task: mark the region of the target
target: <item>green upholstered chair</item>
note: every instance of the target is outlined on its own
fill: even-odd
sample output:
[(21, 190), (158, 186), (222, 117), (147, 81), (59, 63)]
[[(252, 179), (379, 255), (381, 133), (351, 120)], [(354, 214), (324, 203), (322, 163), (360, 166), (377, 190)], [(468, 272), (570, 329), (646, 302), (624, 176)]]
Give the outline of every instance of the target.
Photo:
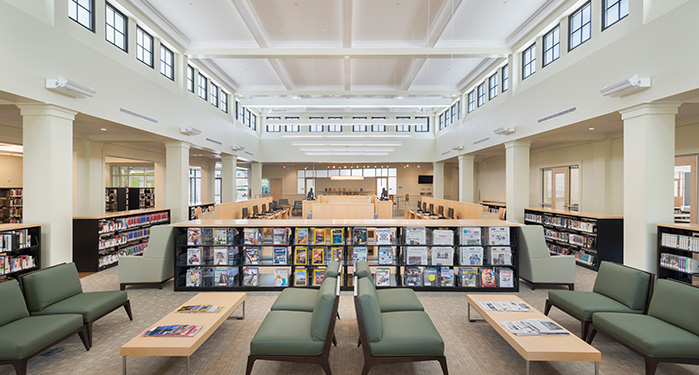
[(130, 255), (132, 256), (120, 256), (118, 269), (120, 284), (120, 289), (124, 290), (127, 285), (138, 284), (155, 284), (161, 289), (164, 282), (170, 279), (174, 276), (174, 228), (170, 225), (159, 225), (151, 227), (147, 246), (144, 250), (142, 256)]
[(591, 344), (597, 332), (602, 332), (645, 358), (645, 375), (654, 375), (658, 364), (664, 362), (685, 363), (699, 365), (699, 320), (697, 316), (699, 312), (699, 288), (672, 280), (659, 279), (656, 283), (650, 303), (647, 314), (643, 314), (612, 312), (601, 312), (593, 314), (591, 331), (587, 340)]
[[(318, 294), (319, 290), (310, 288), (300, 288), (288, 287), (283, 290), (277, 298), (271, 308), (272, 311), (280, 310), (313, 312)], [(340, 262), (335, 261), (331, 261), (326, 268), (326, 272), (321, 286), (327, 282), (333, 283), (333, 288), (341, 275)]]
[(0, 364), (10, 364), (15, 368), (16, 374), (23, 375), (27, 373), (27, 364), (28, 360), (50, 347), (78, 332), (86, 350), (90, 350), (86, 330), (81, 316), (77, 314), (69, 314), (38, 316), (31, 316), (27, 310), (26, 303), (19, 286), (16, 280), (11, 280), (0, 283), (0, 341)]
[(360, 334), (360, 339), (365, 361), (361, 374), (366, 375), (374, 365), (393, 363), (399, 363), (435, 360), (439, 362), (444, 374), (448, 374), (446, 359), (444, 355), (444, 343), (436, 328), (427, 314), (423, 311), (404, 311), (382, 312), (376, 291), (370, 278), (363, 277), (355, 279), (355, 306)]
[(539, 225), (524, 225), (519, 227), (518, 245), (519, 263), (519, 277), (530, 284), (533, 290), (539, 285), (566, 285), (570, 290), (574, 290), (575, 274), (575, 260), (574, 256), (566, 255), (560, 255), (552, 256), (546, 244), (544, 234), (543, 227)]
[(366, 261), (358, 261), (355, 265), (355, 274), (359, 280), (365, 278), (370, 281), (368, 285), (374, 288), (374, 293), (376, 294), (381, 312), (412, 311), (424, 311), (424, 308), (414, 291), (410, 288), (388, 288), (376, 290), (372, 281), (372, 277), (370, 269)]
[(88, 343), (92, 347), (92, 325), (98, 319), (123, 306), (130, 320), (133, 320), (130, 304), (126, 291), (111, 291), (83, 292), (75, 263), (65, 263), (59, 265), (21, 275), (20, 279), (29, 313), (33, 316), (64, 314), (81, 314), (87, 331)]

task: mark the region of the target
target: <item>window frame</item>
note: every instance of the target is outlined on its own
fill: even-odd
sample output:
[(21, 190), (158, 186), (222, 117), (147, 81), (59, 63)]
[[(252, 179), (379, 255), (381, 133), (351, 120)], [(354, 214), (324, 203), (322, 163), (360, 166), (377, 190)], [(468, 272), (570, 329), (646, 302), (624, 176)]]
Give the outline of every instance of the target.
[[(309, 132), (313, 132), (315, 133), (324, 131), (324, 127), (321, 123), (321, 125), (309, 125)], [(309, 119), (314, 120), (322, 120), (325, 118), (316, 116), (314, 117), (309, 117)], [(321, 130), (316, 130), (319, 129)]]
[[(602, 0), (602, 31), (603, 31), (617, 23), (628, 16), (630, 12), (629, 0)], [(617, 5), (618, 7), (618, 18), (614, 22), (607, 24), (609, 9), (614, 6)], [(621, 3), (625, 1), (627, 5), (627, 12), (623, 16), (619, 16), (621, 13)], [(612, 2), (611, 7), (608, 3)]]
[[(554, 62), (560, 58), (560, 24), (558, 24), (548, 32), (542, 36), (542, 68), (547, 66)], [(547, 47), (547, 40), (550, 35), (553, 43), (548, 49)], [(552, 59), (547, 62), (547, 52), (552, 51), (551, 53)], [(557, 30), (558, 34), (558, 41), (556, 42), (555, 34), (554, 34)]]
[[(334, 124), (332, 125), (328, 125), (327, 128), (327, 132), (343, 132), (343, 126), (341, 125)], [(336, 117), (338, 116), (332, 117), (330, 117), (329, 115), (328, 120), (342, 120), (342, 117)]]
[[(160, 74), (173, 81), (174, 81), (174, 73), (175, 67), (174, 52), (165, 46), (161, 42), (160, 47), (161, 47), (160, 52), (160, 61), (161, 65)], [(169, 56), (171, 63), (172, 64), (168, 64), (166, 60), (163, 60), (164, 56)], [(168, 66), (170, 70), (170, 75), (166, 74)], [(163, 72), (163, 66), (165, 66), (166, 73)]]
[[(154, 68), (154, 37), (146, 31), (137, 25), (136, 30), (136, 48), (136, 57), (138, 61), (140, 61), (151, 68)], [(141, 40), (140, 36), (143, 36), (143, 41), (148, 40), (150, 41), (150, 50), (147, 50), (145, 46), (141, 44)], [(144, 51), (149, 53), (149, 63), (139, 57), (139, 53), (140, 51), (144, 59), (145, 57)]]
[[(91, 9), (87, 9), (82, 6), (78, 0), (69, 0), (68, 9), (69, 20), (70, 19), (89, 30), (95, 33), (95, 0), (89, 0), (90, 8)], [(84, 24), (78, 20), (79, 16), (78, 15), (79, 8), (85, 9), (89, 15), (89, 25)], [(75, 19), (71, 15), (71, 8), (73, 4), (75, 7)]]
[[(187, 90), (191, 92), (191, 93), (195, 93), (195, 83), (194, 79), (195, 75), (195, 71), (193, 67), (192, 66), (188, 64), (187, 67), (186, 73), (187, 77)], [(191, 77), (190, 75), (191, 72)]]
[(425, 125), (416, 125), (414, 129), (415, 132), (429, 132), (430, 126), (430, 121), (429, 116), (416, 116), (415, 119), (424, 119), (426, 120), (426, 124)]
[[(568, 17), (568, 50), (569, 52), (578, 47), (586, 42), (591, 39), (592, 35), (592, 12), (591, 1), (588, 1), (582, 5)], [(581, 22), (581, 26), (573, 31), (573, 24), (572, 19), (580, 13)], [(573, 46), (573, 34), (578, 31), (579, 29), (581, 33), (581, 42)], [(583, 10), (589, 6), (589, 19), (587, 23), (583, 23)], [(587, 24), (589, 29), (589, 34), (587, 39), (582, 40), (582, 32)]]
[(469, 113), (473, 112), (476, 108), (476, 102), (475, 89), (472, 89), (467, 95), (467, 113)]
[(492, 100), (498, 96), (499, 92), (499, 83), (498, 72), (496, 71), (495, 73), (488, 78), (488, 100)]
[(209, 103), (218, 108), (219, 104), (219, 87), (212, 81), (210, 82), (209, 97)]
[[(385, 124), (383, 125), (371, 125), (371, 132), (386, 132), (386, 126)], [(385, 115), (384, 117), (373, 117), (370, 119), (386, 119)]]
[(477, 86), (477, 105), (479, 108), (484, 105), (486, 104), (486, 85), (485, 81), (483, 82)]
[(502, 93), (506, 92), (509, 88), (509, 64), (507, 64), (501, 68), (501, 85)]
[[(125, 52), (128, 53), (128, 17), (121, 12), (116, 8), (108, 2), (105, 2), (105, 40), (116, 47)], [(113, 25), (109, 24), (107, 12), (111, 10), (114, 14), (114, 21), (116, 21), (116, 17), (119, 16), (124, 20), (124, 31), (123, 33), (119, 30)], [(124, 47), (120, 46), (113, 42), (108, 39), (108, 34), (111, 27), (114, 31), (116, 37), (116, 33), (123, 35)]]
[(222, 90), (220, 90), (220, 108), (224, 113), (228, 113), (229, 112), (228, 103), (228, 93)]
[[(410, 132), (410, 125), (406, 125), (401, 124), (397, 125), (396, 126), (396, 132)], [(408, 116), (398, 116), (397, 115), (396, 120), (403, 119), (409, 119), (412, 117)]]
[[(197, 95), (202, 99), (208, 102), (208, 78), (205, 76), (200, 72), (198, 73), (197, 88)], [(202, 84), (203, 81), (203, 86)]]
[[(523, 51), (521, 55), (522, 69), (522, 80), (527, 78), (536, 73), (536, 43), (534, 42), (527, 48)], [(528, 66), (531, 67), (530, 73), (525, 76), (525, 70)], [(531, 56), (531, 59), (527, 61), (525, 60), (525, 56)]]
[[(355, 132), (367, 132), (368, 128), (367, 129), (367, 125), (353, 125), (352, 127), (352, 131)], [(365, 120), (368, 118), (366, 117), (354, 117), (352, 118), (356, 120), (361, 119)]]

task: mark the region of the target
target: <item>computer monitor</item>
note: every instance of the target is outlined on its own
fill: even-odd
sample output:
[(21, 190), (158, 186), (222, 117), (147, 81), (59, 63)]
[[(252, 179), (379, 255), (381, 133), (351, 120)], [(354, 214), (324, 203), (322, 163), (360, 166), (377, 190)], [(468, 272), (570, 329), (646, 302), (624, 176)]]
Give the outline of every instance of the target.
[(266, 204), (262, 204), (262, 213), (266, 213), (267, 211), (267, 206)]
[(244, 219), (247, 219), (249, 216), (249, 211), (247, 207), (243, 207), (242, 210), (242, 215)]
[(444, 206), (440, 206), (442, 205), (438, 206), (438, 213), (440, 216), (444, 216)]
[(448, 208), (447, 215), (448, 218), (450, 219), (454, 219), (454, 209), (452, 208)]
[(256, 205), (254, 206), (253, 207), (253, 216), (258, 216), (259, 214), (258, 206)]
[(434, 204), (432, 203), (430, 203), (428, 212), (432, 214), (434, 214)]

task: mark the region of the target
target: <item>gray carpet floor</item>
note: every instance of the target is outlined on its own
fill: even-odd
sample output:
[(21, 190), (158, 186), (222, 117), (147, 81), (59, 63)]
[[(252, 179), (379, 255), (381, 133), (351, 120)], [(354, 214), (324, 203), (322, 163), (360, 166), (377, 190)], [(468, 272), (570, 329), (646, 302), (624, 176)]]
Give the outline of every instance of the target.
[[(128, 292), (134, 314), (134, 322), (130, 321), (122, 308), (95, 322), (93, 330), (93, 346), (90, 351), (85, 351), (77, 335), (57, 345), (63, 350), (50, 356), (41, 355), (29, 360), (29, 374), (102, 374), (121, 374), (122, 361), (118, 351), (121, 346), (193, 296), (195, 293), (173, 291), (173, 285), (171, 280), (161, 291), (156, 288), (129, 288)], [(445, 341), (447, 361), (451, 374), (495, 374), (512, 375), (525, 373), (525, 361), (485, 322), (468, 323), (466, 295), (460, 292), (420, 292), (418, 296)], [(279, 292), (247, 292), (245, 320), (227, 320), (190, 359), (192, 374), (244, 374), (250, 341)], [(343, 292), (340, 301), (340, 319), (337, 323), (336, 332), (339, 347), (331, 349), (330, 364), (334, 374), (360, 374), (363, 363), (361, 348), (357, 348), (358, 330), (351, 292)], [(593, 345), (602, 352), (601, 374), (644, 374), (644, 363), (641, 357), (602, 335), (598, 335)], [(128, 374), (186, 374), (186, 359), (165, 357), (129, 357), (128, 362)], [(532, 362), (531, 375), (556, 374), (594, 374), (593, 364), (582, 362)], [(252, 374), (324, 374), (319, 366), (265, 361), (257, 361)], [(408, 375), (441, 374), (438, 362), (376, 366), (370, 374), (393, 374)], [(80, 279), (85, 291), (114, 290), (119, 286), (117, 268), (112, 268)], [(543, 311), (548, 289), (531, 290), (524, 282), (518, 296)], [(699, 375), (699, 366), (668, 364), (659, 364), (657, 375)], [(575, 334), (579, 333), (581, 323), (554, 308), (549, 316)], [(577, 267), (576, 290), (591, 290), (596, 272)], [(0, 375), (15, 374), (11, 366), (0, 366)]]

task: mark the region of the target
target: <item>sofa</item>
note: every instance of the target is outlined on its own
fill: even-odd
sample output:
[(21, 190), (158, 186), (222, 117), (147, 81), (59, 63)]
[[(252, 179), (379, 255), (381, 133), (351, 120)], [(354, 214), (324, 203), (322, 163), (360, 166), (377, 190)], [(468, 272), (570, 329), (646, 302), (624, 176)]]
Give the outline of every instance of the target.
[(111, 291), (83, 292), (75, 263), (65, 263), (40, 270), (21, 275), (20, 279), (29, 313), (33, 316), (38, 316), (64, 314), (76, 314), (81, 315), (87, 332), (89, 346), (92, 347), (92, 327), (94, 322), (102, 317), (123, 306), (130, 320), (133, 320), (130, 304), (126, 291)]
[(544, 314), (548, 315), (552, 307), (556, 307), (580, 321), (582, 325), (581, 338), (586, 339), (589, 331), (589, 327), (592, 321), (593, 314), (600, 312), (619, 312), (643, 314), (646, 310), (653, 284), (654, 276), (650, 273), (615, 263), (603, 261), (600, 265), (595, 281), (592, 292), (561, 290), (555, 290), (549, 291), (549, 295), (546, 301)]
[(602, 332), (640, 355), (645, 359), (645, 375), (654, 375), (659, 362), (673, 362), (699, 365), (699, 320), (696, 316), (699, 312), (699, 288), (673, 280), (659, 279), (655, 284), (647, 314), (616, 312), (598, 312), (593, 315), (591, 329), (587, 342), (591, 344), (597, 332)]
[(42, 352), (46, 349), (68, 338), (77, 333), (81, 339), (86, 350), (90, 348), (88, 341), (86, 328), (83, 324), (82, 316), (78, 314), (65, 314), (34, 316), (30, 316), (24, 297), (16, 280), (11, 280), (0, 283), (0, 298), (2, 302), (0, 306), (0, 364), (9, 364), (14, 367), (16, 374), (23, 375), (27, 373), (27, 361)]
[(125, 290), (127, 285), (144, 284), (148, 284), (157, 285), (159, 289), (162, 289), (163, 283), (174, 276), (174, 228), (170, 225), (157, 225), (150, 228), (150, 233), (147, 246), (144, 250), (142, 255), (120, 256), (118, 269), (120, 284), (120, 290)]
[(575, 261), (575, 257), (571, 255), (560, 255), (552, 256), (546, 244), (543, 227), (539, 225), (524, 225), (519, 227), (518, 245), (519, 273), (519, 277), (530, 284), (532, 289), (536, 289), (538, 285), (560, 285), (567, 286), (570, 290), (574, 290), (575, 274), (576, 266)]

